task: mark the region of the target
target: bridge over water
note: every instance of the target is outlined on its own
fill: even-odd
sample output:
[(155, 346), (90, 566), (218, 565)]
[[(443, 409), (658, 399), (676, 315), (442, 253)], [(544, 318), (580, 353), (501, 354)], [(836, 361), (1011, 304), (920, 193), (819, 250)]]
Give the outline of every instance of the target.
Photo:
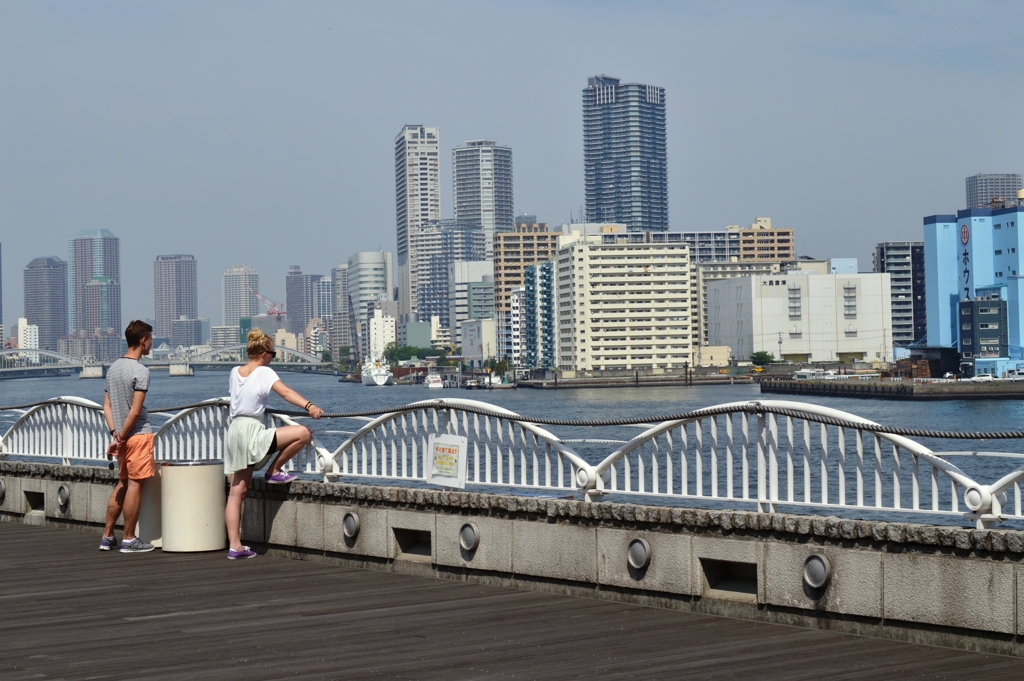
[[(289, 411), (267, 414), (269, 425), (311, 423), (315, 442), (288, 465), (304, 477), (284, 489), (256, 482), (243, 514), (243, 540), (266, 554), (468, 583), (565, 594), (683, 611), (1024, 656), (1024, 547), (1021, 506), (1022, 454), (968, 451), (940, 444), (976, 437), (1021, 439), (1024, 433), (921, 433), (877, 424), (852, 414), (801, 403), (777, 401), (739, 402), (658, 418), (581, 422), (517, 414), (479, 401), (449, 399), (420, 402), (386, 412), (346, 413), (314, 424)], [(101, 522), (113, 474), (105, 468), (106, 431), (97, 405), (74, 397), (0, 411), (4, 431), (0, 448), (0, 517), (90, 528)], [(215, 460), (222, 456), (228, 404), (219, 398), (173, 408), (154, 408), (157, 459), (165, 462)], [(430, 484), (429, 440), (442, 434), (465, 438), (466, 489), (453, 491)], [(569, 633), (585, 649), (587, 622), (583, 621)]]
[[(0, 350), (0, 379), (78, 373), (86, 366), (109, 366), (110, 362), (96, 362), (86, 359), (73, 357), (62, 353), (44, 350)], [(193, 356), (154, 360), (147, 358), (143, 362), (155, 370), (165, 369), (172, 364), (188, 364), (194, 368), (211, 369), (229, 369), (247, 361), (245, 354), (245, 344), (210, 350)], [(279, 347), (274, 369), (289, 371), (320, 370), (330, 367), (330, 363), (323, 362), (321, 357), (289, 348)]]

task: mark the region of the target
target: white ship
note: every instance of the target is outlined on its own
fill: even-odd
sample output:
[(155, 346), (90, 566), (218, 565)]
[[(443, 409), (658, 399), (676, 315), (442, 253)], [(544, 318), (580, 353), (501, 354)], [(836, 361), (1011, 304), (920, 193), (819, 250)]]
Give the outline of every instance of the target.
[(387, 365), (378, 360), (374, 360), (366, 359), (361, 367), (362, 385), (373, 386), (382, 386), (393, 385), (394, 381), (394, 377)]
[(430, 389), (440, 389), (444, 388), (444, 384), (439, 374), (432, 371), (426, 376), (425, 385)]

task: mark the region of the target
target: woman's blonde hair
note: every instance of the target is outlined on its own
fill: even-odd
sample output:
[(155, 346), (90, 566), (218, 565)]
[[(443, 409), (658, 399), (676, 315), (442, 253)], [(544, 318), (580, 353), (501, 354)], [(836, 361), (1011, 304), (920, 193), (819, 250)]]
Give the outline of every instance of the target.
[(247, 339), (247, 354), (250, 359), (254, 359), (262, 355), (263, 353), (273, 351), (274, 347), (274, 340), (259, 329), (252, 329), (249, 333)]

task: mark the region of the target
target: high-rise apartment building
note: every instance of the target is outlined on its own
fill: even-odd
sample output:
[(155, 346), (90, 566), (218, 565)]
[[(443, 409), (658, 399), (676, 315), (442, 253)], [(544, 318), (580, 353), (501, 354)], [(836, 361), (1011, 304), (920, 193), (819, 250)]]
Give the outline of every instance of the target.
[(978, 174), (966, 178), (966, 192), (967, 208), (994, 208), (993, 204), (1005, 200), (1016, 199), (1018, 191), (1024, 188), (1021, 174)]
[(368, 340), (366, 324), (375, 302), (381, 299), (391, 300), (394, 283), (394, 259), (392, 253), (380, 251), (357, 252), (349, 258), (347, 264), (347, 280), (354, 334), (350, 344), (355, 347), (357, 359), (363, 357), (367, 351), (365, 344)]
[(259, 291), (259, 276), (256, 270), (246, 265), (236, 265), (226, 270), (222, 277), (221, 287), (222, 309), (222, 326), (231, 327), (238, 327), (242, 317), (253, 317), (260, 313), (260, 303), (255, 293)]
[(67, 263), (56, 256), (34, 258), (26, 267), (23, 273), (24, 305), (25, 318), (39, 329), (39, 349), (57, 351), (59, 347), (59, 339), (68, 333), (68, 272)]
[[(328, 325), (329, 342), (334, 361), (347, 358), (348, 355), (356, 356), (353, 352), (355, 340), (354, 318), (352, 312), (352, 305), (348, 282), (348, 263), (343, 263), (331, 269), (331, 288), (333, 295), (332, 310), (330, 316), (323, 321)], [(342, 350), (348, 348), (347, 352)], [(340, 356), (344, 353), (345, 357)]]
[(749, 262), (754, 261), (790, 261), (796, 258), (795, 251), (794, 230), (790, 228), (772, 228), (771, 218), (763, 217), (758, 217), (753, 224), (739, 231), (740, 235), (740, 260)]
[(513, 289), (510, 299), (510, 308), (508, 314), (499, 320), (500, 326), (497, 332), (499, 353), (498, 358), (508, 360), (519, 366), (523, 361), (525, 352), (525, 328), (523, 315), (525, 292), (525, 286), (520, 286)]
[(557, 365), (556, 320), (555, 267), (551, 260), (526, 267), (524, 273), (524, 288), (522, 318), (524, 345), (522, 365), (528, 368), (554, 369)]
[(237, 325), (229, 325), (225, 326), (214, 326), (211, 330), (210, 347), (217, 349), (227, 347), (235, 346), (241, 343), (240, 327)]
[(171, 333), (169, 337), (169, 344), (172, 349), (180, 347), (188, 348), (202, 344), (203, 340), (203, 320), (197, 319), (190, 319), (183, 315), (178, 319), (173, 321)]
[(583, 91), (583, 109), (585, 196), (586, 222), (625, 223), (630, 230), (664, 231), (669, 228), (665, 88), (640, 84), (620, 84), (619, 79), (603, 76), (588, 78), (588, 85)]
[(491, 255), (495, 234), (512, 231), (514, 214), (513, 191), (512, 150), (492, 140), (472, 140), (453, 150), (453, 182), (454, 220), (479, 226), (485, 235), (488, 257)]
[(171, 338), (173, 323), (183, 317), (190, 320), (198, 319), (198, 300), (197, 263), (193, 255), (158, 255), (154, 262), (154, 289), (155, 299), (154, 336), (160, 338)]
[(738, 226), (729, 226), (725, 230), (713, 231), (698, 231), (682, 232), (682, 241), (689, 246), (691, 259), (693, 263), (738, 261), (741, 257), (740, 232)]
[(549, 232), (547, 223), (538, 223), (535, 215), (521, 215), (516, 218), (514, 227), (512, 232), (496, 234), (494, 244), (494, 279), (495, 311), (498, 322), (498, 357), (508, 357), (511, 353), (509, 337), (506, 332), (510, 328), (508, 318), (512, 311), (512, 294), (515, 289), (524, 285), (524, 272), (527, 267), (553, 258), (561, 232)]
[(883, 242), (876, 245), (873, 261), (873, 272), (878, 273), (888, 273), (890, 277), (890, 286), (892, 301), (892, 339), (894, 344), (900, 346), (909, 345), (925, 338), (927, 334), (927, 322), (925, 292), (924, 242)]
[(441, 220), (440, 197), (439, 143), (439, 128), (419, 125), (406, 125), (395, 139), (396, 215), (399, 300), (401, 313), (417, 313), (419, 276), (417, 268), (418, 261), (415, 238), (424, 222)]
[[(441, 220), (424, 224), (413, 239), (416, 248), (420, 295), (417, 317), (425, 322), (435, 315), (439, 316), (443, 327), (450, 328), (449, 301), (450, 269), (453, 263), (461, 261), (484, 261), (486, 253), (485, 236), (479, 227), (452, 220)], [(493, 273), (493, 264), (487, 260), (488, 275)]]
[[(106, 229), (82, 230), (69, 244), (69, 329), (94, 333), (97, 328), (105, 331), (110, 327), (121, 333), (121, 317), (119, 239)], [(93, 284), (90, 292), (89, 283)]]
[(120, 287), (118, 282), (108, 277), (95, 276), (85, 285), (85, 329), (90, 332), (97, 330), (107, 331), (112, 330), (116, 331), (120, 329)]
[(2, 347), (4, 334), (2, 330), (4, 326), (3, 309), (3, 290), (2, 279), (3, 281), (2, 272), (2, 244), (0, 244), (0, 347)]
[(285, 279), (285, 288), (286, 296), (285, 305), (289, 322), (289, 331), (296, 335), (304, 333), (307, 324), (314, 316), (317, 283), (324, 277), (318, 274), (303, 274), (299, 265), (291, 265)]
[(556, 311), (557, 361), (559, 369), (580, 371), (597, 370), (678, 369), (693, 364), (692, 332), (691, 265), (686, 244), (649, 241), (631, 243), (627, 235), (608, 234), (592, 236), (575, 235), (562, 237), (556, 257)]

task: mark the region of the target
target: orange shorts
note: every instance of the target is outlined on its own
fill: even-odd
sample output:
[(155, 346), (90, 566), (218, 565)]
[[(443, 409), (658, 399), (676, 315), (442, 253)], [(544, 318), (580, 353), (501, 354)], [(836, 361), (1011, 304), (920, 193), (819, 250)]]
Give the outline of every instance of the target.
[(155, 475), (154, 458), (154, 433), (145, 433), (132, 436), (122, 445), (117, 455), (120, 479), (142, 480)]

